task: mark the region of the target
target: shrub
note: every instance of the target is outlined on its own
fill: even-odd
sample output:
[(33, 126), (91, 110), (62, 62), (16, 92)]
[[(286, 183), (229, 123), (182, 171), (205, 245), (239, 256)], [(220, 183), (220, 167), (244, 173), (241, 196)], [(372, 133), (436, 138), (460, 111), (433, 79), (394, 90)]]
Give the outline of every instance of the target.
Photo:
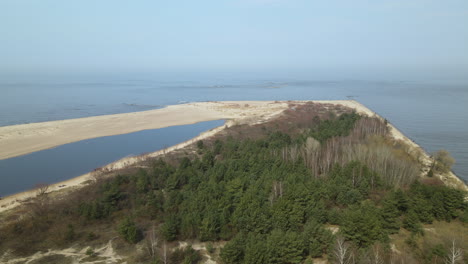
[(208, 242), (206, 247), (207, 251), (211, 254), (213, 253), (215, 249), (214, 250), (213, 244), (212, 242)]
[(121, 222), (118, 228), (118, 231), (120, 234), (124, 239), (125, 240), (130, 243), (137, 243), (141, 238), (142, 237), (141, 232), (137, 227), (133, 220), (127, 217), (123, 222)]
[(74, 230), (74, 226), (71, 224), (70, 223), (67, 227), (67, 229), (65, 233), (64, 239), (67, 241), (71, 241), (75, 239), (76, 235)]
[(172, 253), (170, 257), (171, 263), (175, 263), (192, 264), (198, 263), (201, 259), (201, 257), (198, 251), (194, 250), (191, 246), (188, 246), (182, 249), (177, 249)]
[(435, 166), (434, 166), (437, 171), (445, 173), (450, 171), (452, 166), (455, 162), (455, 160), (450, 154), (447, 150), (440, 150), (433, 154), (435, 161)]
[(95, 253), (93, 249), (91, 248), (89, 248), (87, 249), (85, 254), (88, 256), (92, 256), (96, 254)]
[(197, 144), (197, 148), (201, 150), (202, 149), (204, 148), (204, 142), (202, 140), (198, 140), (196, 144)]
[(91, 241), (97, 239), (98, 237), (95, 233), (91, 232), (89, 232), (86, 237), (87, 241)]

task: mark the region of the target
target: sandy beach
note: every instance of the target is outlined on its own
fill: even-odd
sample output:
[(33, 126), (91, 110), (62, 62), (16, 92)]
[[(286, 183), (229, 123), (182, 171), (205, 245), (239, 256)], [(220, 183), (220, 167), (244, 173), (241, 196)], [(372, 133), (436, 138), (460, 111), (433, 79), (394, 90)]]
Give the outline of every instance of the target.
[[(149, 157), (154, 157), (186, 146), (198, 140), (209, 137), (229, 126), (243, 123), (252, 124), (264, 122), (279, 115), (288, 108), (289, 101), (225, 101), (223, 102), (208, 102), (192, 103), (169, 106), (165, 108), (147, 111), (121, 114), (100, 116), (29, 124), (0, 127), (0, 159), (5, 159), (86, 139), (129, 133), (150, 129), (154, 129), (178, 125), (191, 124), (206, 121), (223, 119), (227, 121), (225, 125), (203, 133), (197, 137), (166, 149), (141, 156), (125, 158), (105, 166), (103, 170), (110, 171), (129, 166)], [(400, 131), (390, 124), (390, 132), (395, 139), (404, 141), (413, 151), (421, 153), (423, 163), (428, 167), (432, 163), (429, 155), (419, 146), (405, 136)], [(292, 101), (296, 103), (316, 102), (337, 105), (341, 105), (355, 109), (360, 114), (371, 116), (379, 116), (368, 108), (354, 100), (339, 100), (335, 101)], [(33, 190), (5, 197), (0, 202), (0, 212), (16, 207), (22, 201), (35, 196), (37, 192)], [(63, 182), (54, 184), (49, 187), (50, 192), (72, 187), (77, 187), (92, 179), (92, 172)], [(446, 184), (466, 189), (466, 185), (452, 173), (439, 176)]]

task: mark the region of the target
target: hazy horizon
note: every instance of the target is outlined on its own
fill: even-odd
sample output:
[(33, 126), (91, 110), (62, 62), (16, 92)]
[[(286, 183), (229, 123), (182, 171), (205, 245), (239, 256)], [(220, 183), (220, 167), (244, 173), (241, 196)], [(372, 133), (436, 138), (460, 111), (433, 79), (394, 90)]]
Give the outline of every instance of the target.
[(41, 1), (19, 1), (5, 0), (0, 3), (0, 38), (2, 42), (0, 69), (3, 75), (40, 74), (115, 74), (209, 72), (232, 74), (241, 73), (263, 73), (272, 75), (308, 77), (312, 79), (328, 78), (385, 79), (465, 79), (468, 74), (468, 32), (464, 27), (468, 22), (468, 2), (452, 0), (446, 1), (421, 0), (409, 1), (302, 1), (290, 0), (174, 1), (169, 2), (153, 1), (128, 2), (124, 1), (89, 1), (69, 2), (45, 0)]

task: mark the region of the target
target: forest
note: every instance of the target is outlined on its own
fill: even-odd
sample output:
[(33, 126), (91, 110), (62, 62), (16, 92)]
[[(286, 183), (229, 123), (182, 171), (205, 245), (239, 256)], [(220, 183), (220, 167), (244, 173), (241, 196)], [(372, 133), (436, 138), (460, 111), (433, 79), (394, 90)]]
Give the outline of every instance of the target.
[[(465, 192), (446, 186), (434, 175), (448, 169), (442, 161), (435, 160), (430, 172), (423, 176), (419, 156), (409, 151), (405, 145), (392, 139), (389, 135), (387, 121), (379, 118), (362, 116), (348, 109), (329, 109), (317, 104), (291, 107), (282, 118), (264, 124), (235, 126), (208, 140), (198, 142), (190, 148), (155, 159), (146, 161), (138, 167), (122, 171), (111, 177), (98, 176), (87, 186), (70, 194), (62, 199), (55, 199), (45, 193), (32, 200), (24, 211), (8, 216), (0, 226), (0, 255), (8, 250), (15, 256), (23, 256), (51, 248), (65, 248), (75, 245), (97, 245), (115, 237), (118, 245), (116, 250), (128, 255), (128, 263), (198, 263), (205, 257), (193, 247), (177, 247), (179, 241), (199, 242), (206, 246), (206, 250), (218, 263), (322, 263), (326, 260), (330, 263), (463, 263), (462, 259), (467, 260), (466, 250), (467, 242), (462, 239), (467, 232), (468, 210)], [(445, 229), (437, 230), (439, 240), (432, 239), (434, 228), (455, 225), (459, 232), (445, 234)]]

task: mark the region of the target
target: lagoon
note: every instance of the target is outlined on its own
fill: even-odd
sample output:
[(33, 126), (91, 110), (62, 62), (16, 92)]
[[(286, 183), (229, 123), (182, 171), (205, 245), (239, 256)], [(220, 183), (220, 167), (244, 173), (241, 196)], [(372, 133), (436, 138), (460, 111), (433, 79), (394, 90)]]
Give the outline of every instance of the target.
[(224, 120), (215, 120), (188, 125), (176, 126), (158, 129), (141, 131), (128, 134), (96, 138), (85, 140), (59, 146), (55, 148), (39, 151), (26, 155), (3, 160), (0, 160), (0, 196), (5, 196), (27, 190), (31, 189), (37, 184), (42, 183), (49, 184), (59, 182), (79, 176), (117, 160), (129, 156), (137, 155), (148, 152), (153, 152), (188, 140), (195, 137), (203, 132), (219, 126), (223, 125)]

